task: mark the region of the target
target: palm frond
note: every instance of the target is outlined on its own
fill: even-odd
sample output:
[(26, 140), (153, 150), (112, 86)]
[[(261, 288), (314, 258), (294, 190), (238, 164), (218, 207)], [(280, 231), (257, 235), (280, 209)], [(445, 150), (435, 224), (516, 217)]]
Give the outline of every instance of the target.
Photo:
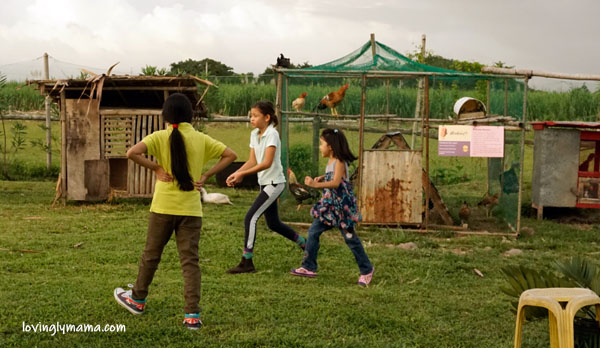
[[(598, 293), (600, 280), (598, 280), (599, 276), (599, 272), (598, 267), (587, 260), (578, 256), (576, 256), (564, 262), (555, 261), (554, 265), (558, 271), (565, 275), (569, 279), (573, 281), (578, 287), (589, 288)], [(595, 284), (596, 289), (592, 289), (592, 283)]]

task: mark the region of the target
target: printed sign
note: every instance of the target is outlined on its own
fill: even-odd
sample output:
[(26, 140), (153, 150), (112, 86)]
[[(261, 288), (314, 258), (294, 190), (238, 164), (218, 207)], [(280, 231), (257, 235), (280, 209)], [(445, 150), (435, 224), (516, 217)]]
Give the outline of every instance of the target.
[(484, 157), (503, 157), (504, 143), (504, 131), (503, 127), (493, 126), (475, 126), (453, 125), (440, 125), (438, 132), (438, 156)]

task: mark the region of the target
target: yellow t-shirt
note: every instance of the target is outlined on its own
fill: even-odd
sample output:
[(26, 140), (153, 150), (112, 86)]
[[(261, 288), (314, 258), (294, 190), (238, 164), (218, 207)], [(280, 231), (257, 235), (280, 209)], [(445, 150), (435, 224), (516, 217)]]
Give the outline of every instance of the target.
[[(152, 212), (163, 214), (185, 216), (195, 216), (202, 217), (202, 208), (200, 194), (198, 190), (186, 191), (180, 190), (176, 179), (171, 182), (163, 182), (156, 179), (153, 198), (150, 210)], [(224, 144), (194, 129), (190, 123), (180, 123), (178, 127), (184, 140), (188, 162), (188, 168), (192, 178), (195, 181), (199, 180), (202, 174), (202, 169), (207, 161), (220, 157), (226, 148)], [(158, 163), (167, 172), (172, 175), (169, 137), (173, 129), (170, 125), (166, 130), (157, 131), (145, 137), (142, 141), (147, 147), (147, 153), (155, 157)]]

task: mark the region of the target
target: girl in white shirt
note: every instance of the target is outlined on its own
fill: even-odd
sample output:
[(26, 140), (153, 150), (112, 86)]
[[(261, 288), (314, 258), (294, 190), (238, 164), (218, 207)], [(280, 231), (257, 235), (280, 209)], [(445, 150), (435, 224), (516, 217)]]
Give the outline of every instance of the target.
[(279, 135), (275, 127), (278, 122), (272, 103), (267, 101), (259, 101), (251, 108), (250, 117), (251, 126), (255, 129), (251, 132), (250, 143), (250, 155), (248, 161), (240, 168), (229, 176), (226, 181), (229, 187), (242, 181), (245, 175), (257, 173), (258, 181), (261, 190), (255, 201), (248, 211), (245, 218), (245, 238), (243, 255), (240, 263), (226, 272), (231, 274), (256, 272), (253, 263), (253, 252), (256, 235), (256, 224), (261, 215), (265, 215), (267, 227), (294, 242), (304, 250), (306, 240), (291, 228), (279, 220), (277, 200), (285, 188), (285, 178), (280, 158), (281, 154), (281, 145)]

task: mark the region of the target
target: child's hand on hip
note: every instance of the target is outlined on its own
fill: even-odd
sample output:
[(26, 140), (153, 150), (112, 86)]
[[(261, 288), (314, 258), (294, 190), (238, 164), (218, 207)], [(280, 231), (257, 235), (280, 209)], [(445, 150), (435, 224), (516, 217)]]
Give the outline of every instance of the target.
[(196, 190), (200, 191), (200, 189), (204, 184), (208, 178), (207, 176), (203, 175), (202, 175), (200, 179), (198, 181), (194, 182), (194, 186)]
[(304, 182), (306, 186), (312, 187), (312, 186), (315, 181), (314, 179), (308, 176), (306, 176)]
[(156, 177), (159, 181), (168, 182), (172, 182), (174, 178), (161, 167), (160, 166), (155, 170)]
[(241, 182), (243, 179), (244, 175), (241, 174), (237, 172), (233, 173), (226, 179), (227, 186), (233, 187), (236, 184)]

